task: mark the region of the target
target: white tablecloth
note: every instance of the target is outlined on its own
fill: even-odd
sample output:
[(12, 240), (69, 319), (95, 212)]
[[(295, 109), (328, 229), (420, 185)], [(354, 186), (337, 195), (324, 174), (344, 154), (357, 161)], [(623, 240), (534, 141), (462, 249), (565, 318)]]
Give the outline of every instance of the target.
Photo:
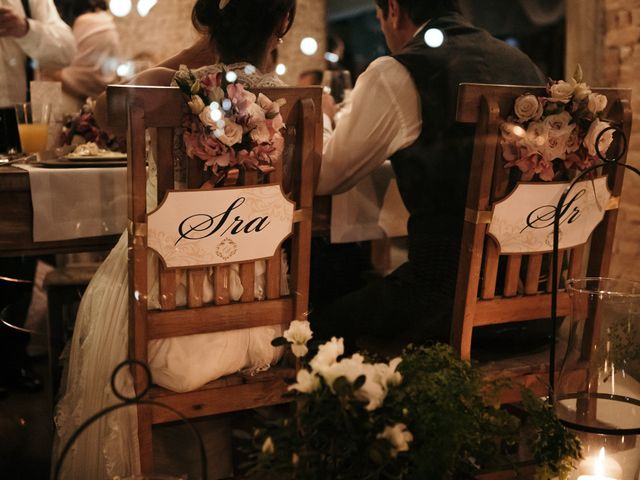
[(409, 215), (402, 202), (393, 170), (390, 162), (386, 161), (383, 165), (369, 175), (347, 192), (332, 197), (331, 225), (331, 243), (353, 242), (380, 239), (388, 237), (398, 237), (407, 235), (407, 222)]
[(125, 229), (127, 216), (127, 192), (126, 167), (106, 168), (45, 168), (22, 164), (17, 166), (29, 172), (30, 187), (33, 209), (33, 242), (62, 240), (119, 234)]

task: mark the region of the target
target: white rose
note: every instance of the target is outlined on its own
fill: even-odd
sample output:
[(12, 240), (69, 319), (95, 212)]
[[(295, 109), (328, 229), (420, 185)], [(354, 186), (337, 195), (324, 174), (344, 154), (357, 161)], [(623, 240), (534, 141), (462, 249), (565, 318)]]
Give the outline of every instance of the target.
[(311, 368), (315, 371), (331, 365), (336, 362), (337, 358), (344, 353), (344, 342), (342, 338), (338, 339), (336, 337), (332, 337), (332, 339), (319, 347), (318, 352), (314, 358), (310, 362)]
[(288, 329), (282, 334), (292, 345), (292, 351), (295, 356), (299, 358), (307, 354), (308, 350), (306, 345), (313, 335), (309, 322), (305, 320), (302, 321), (298, 320), (294, 320), (290, 324)]
[(355, 393), (355, 397), (360, 400), (367, 401), (366, 410), (371, 411), (381, 407), (387, 395), (388, 390), (386, 386), (386, 382), (381, 382), (381, 378), (377, 371), (376, 365), (368, 364), (363, 364), (362, 370), (366, 378), (365, 383)]
[(302, 393), (311, 393), (316, 390), (320, 388), (320, 381), (319, 377), (315, 374), (303, 369), (302, 369), (297, 372), (296, 378), (296, 382), (288, 387), (288, 390), (295, 390)]
[(220, 136), (216, 135), (219, 140), (227, 146), (231, 146), (237, 143), (241, 142), (243, 134), (243, 127), (228, 119), (225, 119), (225, 124), (223, 133)]
[(194, 95), (193, 95), (188, 103), (188, 105), (194, 115), (198, 115), (204, 110), (205, 106), (204, 102), (200, 96)]
[(364, 364), (364, 358), (355, 353), (351, 358), (346, 358), (328, 365), (322, 367), (317, 371), (322, 377), (327, 385), (333, 390), (333, 384), (338, 378), (343, 377), (350, 383), (354, 383), (357, 378), (365, 373)]
[(395, 458), (399, 452), (404, 452), (409, 450), (409, 443), (413, 441), (413, 436), (404, 423), (398, 423), (392, 426), (386, 426), (383, 432), (377, 435), (377, 438), (386, 439), (391, 445), (391, 456)]
[(543, 108), (541, 103), (536, 96), (529, 94), (518, 96), (515, 102), (514, 110), (518, 118), (522, 121), (536, 120), (540, 118), (543, 112)]
[(256, 127), (265, 123), (266, 119), (264, 110), (256, 103), (251, 103), (247, 109), (247, 126), (251, 129), (256, 128)]
[(209, 127), (215, 129), (218, 120), (214, 120), (212, 116), (212, 110), (210, 106), (205, 106), (198, 115), (199, 119), (204, 125)]
[(567, 140), (567, 144), (566, 149), (567, 153), (572, 153), (576, 151), (577, 151), (580, 146), (580, 141), (578, 133), (579, 133), (578, 129), (576, 126), (571, 132), (568, 139)]
[(547, 139), (546, 149), (543, 153), (546, 158), (551, 161), (557, 158), (564, 160), (567, 152), (569, 139), (571, 134), (575, 129), (575, 125), (572, 125), (562, 130), (550, 130)]
[(544, 123), (539, 121), (537, 122), (531, 122), (528, 127), (522, 144), (526, 147), (529, 152), (541, 152), (545, 145), (546, 145), (549, 127)]
[[(583, 145), (587, 148), (589, 155), (593, 156), (597, 155), (595, 144), (599, 134), (605, 129), (610, 127), (610, 123), (601, 121), (599, 119), (595, 119), (592, 123), (583, 141)], [(600, 140), (598, 145), (600, 153), (604, 156), (605, 155), (613, 140), (613, 130), (609, 130), (599, 138)]]
[(583, 83), (578, 83), (575, 85), (574, 94), (574, 98), (578, 101), (584, 100), (586, 98), (591, 94), (591, 90), (590, 89), (586, 83), (582, 82)]
[(401, 357), (397, 357), (393, 359), (387, 364), (379, 363), (374, 365), (380, 382), (383, 385), (387, 388), (391, 386), (399, 386), (402, 382), (402, 375), (398, 372), (396, 370), (398, 366), (402, 361)]
[(601, 112), (606, 108), (608, 101), (606, 95), (592, 93), (588, 97), (588, 110), (595, 114)]
[(575, 86), (570, 83), (561, 80), (551, 86), (549, 90), (551, 96), (550, 99), (555, 102), (568, 103), (573, 95), (575, 90)]
[(546, 127), (550, 130), (555, 130), (559, 131), (567, 128), (572, 119), (571, 115), (567, 111), (563, 111), (558, 114), (550, 115), (544, 119), (544, 123)]

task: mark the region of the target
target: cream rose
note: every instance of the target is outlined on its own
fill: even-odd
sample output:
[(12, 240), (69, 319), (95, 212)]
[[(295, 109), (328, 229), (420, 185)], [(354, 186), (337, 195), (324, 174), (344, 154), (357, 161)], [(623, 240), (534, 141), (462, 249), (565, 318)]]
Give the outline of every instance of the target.
[(216, 130), (217, 123), (222, 117), (222, 113), (216, 109), (213, 109), (209, 106), (205, 106), (202, 110), (198, 115), (199, 118), (204, 125), (209, 127)]
[(331, 337), (332, 339), (319, 347), (318, 352), (314, 358), (310, 362), (310, 366), (314, 371), (318, 371), (322, 368), (331, 365), (336, 362), (337, 358), (344, 353), (344, 342), (342, 338)]
[(577, 101), (581, 101), (588, 97), (591, 93), (590, 89), (586, 83), (582, 82), (583, 83), (576, 83), (574, 91), (574, 97)]
[(197, 95), (193, 95), (188, 103), (188, 105), (194, 115), (198, 115), (202, 112), (205, 107), (204, 101), (203, 101), (201, 97)]
[(561, 80), (554, 84), (550, 88), (550, 99), (557, 102), (566, 103), (570, 101), (573, 94), (575, 90), (575, 86), (567, 82)]
[(536, 120), (540, 118), (543, 112), (543, 108), (541, 103), (536, 96), (529, 94), (518, 96), (515, 102), (514, 110), (518, 118), (522, 121)]
[(224, 119), (225, 125), (223, 131), (220, 135), (216, 135), (219, 140), (223, 143), (228, 146), (232, 146), (237, 143), (241, 142), (243, 134), (243, 127), (228, 119)]
[[(610, 123), (601, 121), (599, 119), (595, 119), (592, 123), (583, 141), (583, 145), (587, 148), (589, 155), (593, 156), (597, 156), (596, 147), (596, 140), (602, 131), (610, 127)], [(600, 152), (604, 157), (613, 140), (613, 130), (609, 130), (599, 138), (598, 146)]]
[(588, 98), (588, 110), (595, 114), (601, 112), (606, 108), (608, 101), (606, 95), (591, 93)]
[(296, 378), (296, 382), (288, 387), (288, 390), (295, 390), (301, 393), (306, 393), (308, 394), (313, 392), (320, 388), (320, 381), (319, 377), (315, 374), (303, 369), (302, 369), (297, 372)]
[(297, 357), (302, 357), (307, 354), (308, 350), (307, 345), (308, 341), (312, 338), (313, 334), (310, 327), (310, 323), (307, 321), (293, 320), (290, 324), (288, 329), (282, 335), (290, 342), (293, 354)]
[(395, 458), (399, 452), (404, 452), (409, 450), (409, 443), (413, 441), (413, 436), (404, 423), (398, 423), (392, 426), (386, 426), (382, 433), (378, 434), (376, 438), (386, 439), (391, 445), (391, 456)]
[(563, 111), (558, 114), (550, 115), (544, 119), (544, 125), (550, 130), (561, 131), (566, 129), (569, 125), (572, 120), (571, 116), (567, 111)]

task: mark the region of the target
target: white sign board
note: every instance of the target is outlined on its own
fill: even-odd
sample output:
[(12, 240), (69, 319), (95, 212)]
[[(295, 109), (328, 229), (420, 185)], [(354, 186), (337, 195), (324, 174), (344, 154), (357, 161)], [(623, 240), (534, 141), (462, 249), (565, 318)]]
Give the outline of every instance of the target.
[(279, 185), (203, 190), (169, 191), (161, 205), (153, 212), (148, 215), (148, 247), (157, 252), (168, 268), (201, 266), (248, 261), (273, 256), (283, 240), (291, 234), (294, 204), (285, 198)]
[[(553, 227), (556, 207), (561, 196), (569, 184), (565, 183), (520, 183), (510, 195), (494, 205), (492, 219), (487, 232), (497, 241), (501, 254), (534, 253), (542, 253), (551, 251), (553, 247)], [(611, 196), (606, 183), (606, 177), (601, 177), (594, 180), (580, 182), (570, 191), (560, 212), (560, 225), (559, 246), (561, 250), (586, 243), (591, 233), (602, 220)]]

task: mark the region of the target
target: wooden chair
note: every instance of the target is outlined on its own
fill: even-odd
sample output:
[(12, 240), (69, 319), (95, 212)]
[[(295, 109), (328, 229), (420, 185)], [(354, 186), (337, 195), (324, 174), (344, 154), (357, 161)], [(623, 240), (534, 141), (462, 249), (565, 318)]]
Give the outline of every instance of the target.
[[(468, 190), (453, 317), (451, 340), (463, 359), (470, 359), (474, 327), (550, 318), (551, 281), (540, 277), (544, 262), (549, 262), (547, 266), (550, 272), (550, 254), (500, 255), (495, 240), (487, 234), (493, 204), (509, 195), (514, 186), (510, 185), (501, 152), (499, 126), (512, 110), (515, 99), (523, 93), (546, 95), (543, 87), (461, 84), (458, 97), (457, 120), (464, 123), (475, 123), (476, 127)], [(592, 234), (590, 243), (560, 252), (560, 265), (568, 265), (568, 277), (591, 276), (606, 276), (609, 268), (617, 215), (617, 201), (621, 192), (624, 169), (616, 169), (609, 175), (608, 184), (613, 196), (613, 208), (607, 211), (603, 220)], [(541, 394), (545, 394), (548, 382), (548, 352), (543, 352), (534, 359), (528, 358), (512, 359), (505, 363), (498, 362), (488, 368), (490, 376), (511, 378)], [(608, 98), (607, 118), (622, 125), (622, 129), (629, 139), (631, 124), (630, 89), (596, 89)], [(558, 299), (558, 316), (568, 314), (569, 302), (567, 293), (561, 290)], [(517, 401), (518, 390), (505, 392), (504, 402)], [(507, 265), (503, 268), (498, 268), (501, 261)]]
[[(308, 303), (309, 269), (314, 168), (319, 163), (322, 149), (321, 88), (277, 88), (259, 90), (271, 99), (284, 98), (286, 102), (281, 111), (285, 124), (285, 158), (269, 176), (269, 183), (280, 184), (283, 178), (282, 164), (291, 166), (292, 189), (283, 185), (283, 190), (295, 204), (293, 234), (290, 238), (290, 296), (280, 297), (281, 264), (280, 253), (267, 260), (266, 300), (254, 301), (254, 262), (242, 263), (239, 270), (245, 292), (239, 302), (230, 301), (229, 289), (224, 280), (228, 274), (229, 265), (214, 267), (214, 304), (204, 304), (202, 283), (206, 272), (203, 267), (187, 269), (188, 283), (188, 306), (176, 307), (176, 272), (159, 266), (160, 296), (161, 310), (147, 310), (147, 217), (145, 195), (145, 128), (157, 128), (158, 202), (163, 199), (167, 191), (174, 188), (174, 130), (180, 128), (185, 103), (179, 90), (173, 87), (139, 87), (109, 86), (107, 93), (110, 125), (121, 128), (128, 125), (129, 251), (130, 357), (147, 362), (147, 341), (154, 339), (271, 325), (288, 325), (291, 320), (304, 318)], [(289, 369), (274, 368), (251, 376), (239, 373), (220, 378), (195, 391), (184, 393), (175, 393), (156, 386), (152, 387), (146, 397), (173, 407), (189, 418), (199, 417), (284, 403), (281, 394), (286, 391), (285, 377), (296, 373)], [(138, 430), (142, 471), (146, 473), (153, 470), (152, 447), (152, 425), (175, 421), (176, 417), (162, 409), (138, 406)], [(189, 160), (187, 170), (187, 187), (198, 189), (206, 179), (201, 162)], [(145, 380), (143, 372), (133, 371), (136, 392), (144, 388)], [(247, 173), (245, 184), (257, 184), (257, 174)]]

